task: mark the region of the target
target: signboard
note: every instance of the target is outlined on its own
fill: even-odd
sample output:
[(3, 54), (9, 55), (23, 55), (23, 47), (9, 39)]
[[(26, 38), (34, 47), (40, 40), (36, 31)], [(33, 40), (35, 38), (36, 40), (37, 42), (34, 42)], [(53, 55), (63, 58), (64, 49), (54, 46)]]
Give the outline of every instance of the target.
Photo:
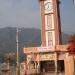
[(28, 54), (29, 52), (29, 54), (33, 53), (44, 52), (54, 52), (55, 50), (55, 46), (48, 46), (42, 47), (43, 46), (39, 47), (30, 47), (22, 49), (25, 51), (23, 52)]
[(64, 60), (66, 57), (66, 53), (60, 53), (58, 56), (58, 60)]
[(25, 47), (27, 48), (23, 48), (24, 53), (28, 53), (26, 54), (30, 53), (29, 54), (33, 53), (37, 53), (37, 47)]
[(40, 59), (41, 61), (46, 60), (55, 60), (55, 54), (53, 53), (49, 54), (42, 54), (40, 55)]
[(55, 50), (55, 47), (53, 46), (49, 46), (47, 47), (37, 47), (37, 49), (40, 53), (41, 52), (53, 51)]
[(68, 45), (56, 45), (56, 50), (59, 51), (67, 51)]

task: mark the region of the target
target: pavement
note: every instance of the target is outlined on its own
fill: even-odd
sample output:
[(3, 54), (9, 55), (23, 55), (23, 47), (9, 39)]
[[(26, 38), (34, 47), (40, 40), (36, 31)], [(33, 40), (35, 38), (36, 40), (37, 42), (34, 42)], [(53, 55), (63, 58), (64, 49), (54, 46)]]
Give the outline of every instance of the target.
[(58, 74), (54, 73), (43, 73), (39, 74), (36, 75), (66, 75), (63, 73), (56, 73)]
[(63, 73), (56, 73), (58, 74), (52, 73), (46, 73), (41, 75), (66, 75)]

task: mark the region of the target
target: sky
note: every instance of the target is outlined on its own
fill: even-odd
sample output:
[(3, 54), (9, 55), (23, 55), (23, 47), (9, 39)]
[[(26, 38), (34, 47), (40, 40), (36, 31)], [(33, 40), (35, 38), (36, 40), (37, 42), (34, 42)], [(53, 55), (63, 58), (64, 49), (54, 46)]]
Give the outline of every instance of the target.
[[(0, 28), (5, 27), (18, 27), (33, 28), (37, 28), (41, 29), (41, 26), (40, 13), (39, 3), (38, 0), (0, 0)], [(75, 32), (75, 5), (73, 4), (73, 0), (59, 0), (61, 1), (60, 8), (61, 22), (61, 28), (64, 33), (65, 30), (65, 32), (69, 31), (67, 32)]]

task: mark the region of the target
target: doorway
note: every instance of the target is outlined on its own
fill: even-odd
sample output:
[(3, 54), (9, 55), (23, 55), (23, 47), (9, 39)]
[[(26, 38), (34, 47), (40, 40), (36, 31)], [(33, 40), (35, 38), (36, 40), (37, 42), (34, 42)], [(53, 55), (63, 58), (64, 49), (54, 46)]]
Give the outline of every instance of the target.
[(64, 60), (58, 60), (58, 72), (64, 72)]
[(40, 62), (40, 66), (41, 72), (54, 72), (55, 70), (55, 65), (54, 60), (50, 60), (52, 61), (42, 61)]

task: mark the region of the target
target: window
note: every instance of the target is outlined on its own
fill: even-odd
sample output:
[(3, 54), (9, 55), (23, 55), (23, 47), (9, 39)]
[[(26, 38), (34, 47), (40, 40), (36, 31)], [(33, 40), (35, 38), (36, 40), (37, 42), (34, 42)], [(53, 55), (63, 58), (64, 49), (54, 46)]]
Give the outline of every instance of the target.
[(54, 23), (53, 14), (49, 14), (45, 15), (45, 18), (46, 30), (49, 30), (54, 29)]
[(52, 32), (48, 32), (48, 46), (51, 45), (53, 45), (53, 37)]
[(51, 15), (47, 15), (47, 29), (52, 29), (52, 16)]

